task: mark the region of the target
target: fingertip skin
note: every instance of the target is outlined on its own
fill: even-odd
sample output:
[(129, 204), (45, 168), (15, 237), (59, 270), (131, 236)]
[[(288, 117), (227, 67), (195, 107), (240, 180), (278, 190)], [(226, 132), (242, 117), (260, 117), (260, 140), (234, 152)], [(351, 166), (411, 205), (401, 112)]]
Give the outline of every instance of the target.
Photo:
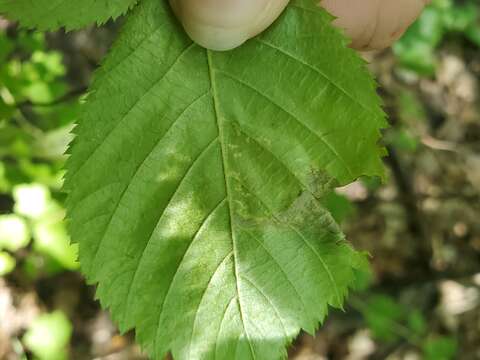
[[(288, 5), (289, 0), (169, 0), (172, 8), (188, 34), (196, 43), (211, 50), (224, 51), (238, 47), (251, 38), (262, 32), (272, 24)], [(336, 17), (334, 24), (343, 29), (348, 37), (352, 39), (351, 46), (356, 49), (364, 51), (386, 48), (401, 37), (406, 30), (415, 20), (430, 0), (321, 0), (319, 4)]]
[(400, 38), (406, 30), (415, 20), (418, 17), (425, 6), (431, 0), (322, 0), (320, 4), (337, 18), (334, 22), (335, 25), (345, 30), (346, 35), (352, 40), (351, 46), (356, 49), (364, 51), (373, 50), (379, 50), (387, 47)]
[(289, 0), (169, 0), (175, 13), (182, 23), (185, 30), (192, 39), (200, 45), (211, 50), (224, 51), (236, 48), (252, 37), (262, 32), (273, 23), (288, 5)]

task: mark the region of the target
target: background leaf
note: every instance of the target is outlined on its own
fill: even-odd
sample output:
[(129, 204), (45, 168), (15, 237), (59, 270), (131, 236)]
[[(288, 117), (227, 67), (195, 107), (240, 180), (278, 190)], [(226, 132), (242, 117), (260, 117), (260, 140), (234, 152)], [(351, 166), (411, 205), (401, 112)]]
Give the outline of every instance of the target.
[(33, 322), (23, 338), (24, 342), (39, 360), (63, 360), (68, 359), (66, 348), (71, 336), (72, 331), (72, 327), (67, 317), (60, 311), (57, 311), (50, 314), (44, 314), (40, 316)]
[(78, 29), (94, 23), (103, 24), (111, 18), (116, 18), (125, 13), (136, 4), (137, 0), (84, 0), (80, 1), (70, 0), (0, 0), (0, 14), (6, 14), (11, 19), (18, 21), (24, 26), (30, 28), (34, 27), (40, 30), (54, 30), (64, 26), (68, 30)]

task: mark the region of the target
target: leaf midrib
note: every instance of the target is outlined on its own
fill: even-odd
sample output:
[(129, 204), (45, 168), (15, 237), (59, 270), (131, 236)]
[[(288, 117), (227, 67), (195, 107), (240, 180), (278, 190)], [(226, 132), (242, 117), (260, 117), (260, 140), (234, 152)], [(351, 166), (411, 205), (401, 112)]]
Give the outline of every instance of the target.
[(224, 127), (224, 120), (220, 114), (218, 94), (216, 84), (215, 70), (213, 64), (213, 55), (211, 50), (205, 50), (206, 52), (211, 91), (217, 127), (221, 153), (226, 195), (230, 221), (230, 230), (232, 242), (234, 270), (234, 275), (236, 283), (237, 302), (238, 304), (240, 320), (242, 324), (247, 340), (251, 354), (254, 360), (256, 359), (255, 353), (248, 333), (246, 329), (242, 307), (239, 283), (239, 272), (237, 260), (237, 250), (235, 238), (235, 233), (233, 227), (233, 213), (232, 206), (233, 202), (231, 198), (231, 188), (228, 174), (228, 163), (226, 155)]

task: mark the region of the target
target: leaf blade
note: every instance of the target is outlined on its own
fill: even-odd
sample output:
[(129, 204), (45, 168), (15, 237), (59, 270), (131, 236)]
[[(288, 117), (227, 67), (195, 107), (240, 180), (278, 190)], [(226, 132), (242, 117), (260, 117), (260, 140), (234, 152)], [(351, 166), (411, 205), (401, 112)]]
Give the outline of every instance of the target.
[(0, 0), (0, 14), (4, 14), (9, 18), (18, 22), (23, 26), (29, 28), (35, 28), (43, 31), (56, 30), (64, 26), (67, 31), (78, 29), (94, 23), (100, 25), (105, 23), (110, 19), (115, 19), (124, 14), (134, 6), (138, 0), (121, 0), (113, 2), (106, 0), (84, 0), (80, 2), (69, 0)]
[[(329, 24), (331, 18), (308, 1), (296, 0), (273, 28), (240, 49), (229, 53), (213, 53), (197, 47), (181, 32), (166, 3), (146, 0), (136, 9), (119, 40), (96, 77), (71, 151), (65, 188), (69, 191), (68, 208), (72, 238), (80, 243), (81, 268), (91, 283), (99, 283), (97, 294), (104, 306), (109, 308), (123, 331), (135, 327), (140, 344), (157, 359), (170, 350), (176, 359), (274, 359), (286, 356), (285, 347), (303, 328), (312, 333), (326, 314), (328, 305), (340, 307), (354, 278), (353, 271), (361, 256), (346, 243), (337, 225), (317, 199), (337, 184), (346, 183), (363, 174), (381, 175), (381, 150), (376, 143), (384, 121), (373, 83), (362, 69), (363, 64), (352, 52), (337, 44), (342, 38)], [(316, 42), (339, 54), (338, 61), (355, 74), (337, 73), (312, 51)], [(278, 55), (278, 51), (264, 45), (268, 42), (295, 52), (296, 59)], [(314, 39), (295, 44), (293, 33)], [(321, 68), (324, 76), (302, 62)], [(354, 123), (355, 131), (347, 132)], [(284, 36), (289, 41), (278, 42)]]

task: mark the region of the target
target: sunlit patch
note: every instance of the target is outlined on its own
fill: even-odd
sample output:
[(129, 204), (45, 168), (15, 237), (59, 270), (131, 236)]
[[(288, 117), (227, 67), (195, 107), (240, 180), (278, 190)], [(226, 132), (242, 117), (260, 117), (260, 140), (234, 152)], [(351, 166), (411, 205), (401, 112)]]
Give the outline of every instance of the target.
[(29, 231), (25, 220), (18, 216), (14, 215), (6, 215), (4, 216), (0, 216), (0, 249), (2, 248), (7, 249), (11, 251), (16, 251), (21, 248), (29, 244), (30, 236)]
[(190, 238), (197, 229), (198, 227), (198, 222), (202, 220), (204, 215), (204, 211), (199, 203), (195, 199), (194, 193), (192, 196), (188, 196), (182, 197), (182, 200), (178, 200), (170, 205), (165, 210), (163, 218), (163, 222), (161, 228), (161, 237), (172, 238), (172, 237), (183, 238)]
[(441, 300), (440, 309), (446, 315), (459, 315), (474, 309), (480, 304), (480, 292), (474, 287), (468, 287), (452, 280), (442, 281), (440, 285)]
[(78, 244), (71, 244), (66, 230), (65, 225), (62, 221), (54, 221), (52, 222), (42, 222), (35, 225), (34, 230), (35, 239), (34, 248), (39, 252), (50, 257), (55, 260), (67, 269), (74, 270), (78, 268), (78, 264), (77, 260), (78, 254)]
[(12, 256), (5, 252), (0, 252), (0, 276), (2, 276), (6, 275), (15, 269), (16, 263), (15, 259)]
[(38, 184), (31, 184), (27, 185), (21, 185), (14, 187), (13, 194), (16, 203), (14, 209), (16, 213), (31, 218), (39, 218), (47, 211), (50, 195), (49, 190), (45, 186)]
[(60, 311), (56, 311), (50, 314), (44, 314), (36, 318), (30, 327), (23, 337), (23, 341), (34, 354), (37, 357), (41, 359), (64, 359), (68, 358), (67, 352), (67, 348), (72, 332), (72, 326), (68, 318)]
[(190, 164), (192, 160), (189, 156), (182, 155), (177, 152), (173, 146), (172, 150), (163, 155), (169, 158), (168, 166), (162, 166), (155, 180), (160, 183), (172, 183), (176, 182), (183, 177), (185, 170), (184, 164)]

